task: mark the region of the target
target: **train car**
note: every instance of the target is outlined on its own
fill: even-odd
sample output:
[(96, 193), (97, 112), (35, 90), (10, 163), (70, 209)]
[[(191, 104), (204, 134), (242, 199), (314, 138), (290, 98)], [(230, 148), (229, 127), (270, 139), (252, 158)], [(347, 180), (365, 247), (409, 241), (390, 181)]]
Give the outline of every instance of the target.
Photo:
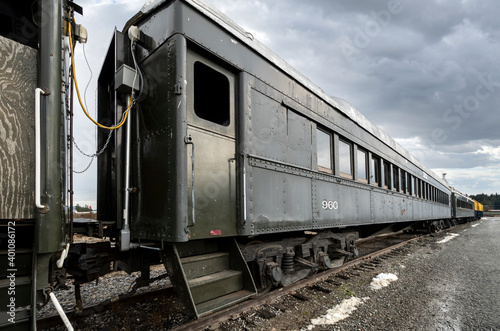
[(476, 200), (472, 200), (474, 201), (474, 218), (477, 220), (481, 219), (483, 216), (483, 205), (477, 201)]
[[(394, 231), (413, 226), (438, 228), (444, 219), (451, 219), (450, 192), (447, 184), (344, 100), (330, 97), (223, 14), (199, 1), (158, 1), (150, 1), (127, 23), (122, 32), (115, 32), (99, 78), (99, 121), (119, 122), (133, 100), (126, 129), (120, 129), (98, 161), (98, 219), (107, 224), (105, 235), (118, 240), (122, 252), (133, 252), (139, 247), (153, 251), (158, 248), (171, 279), (192, 314), (198, 316), (244, 299), (272, 285), (286, 285), (302, 278), (317, 270), (342, 264), (345, 258), (356, 254), (355, 239), (384, 231)], [(103, 145), (108, 133), (102, 129), (99, 143)]]
[(460, 223), (465, 223), (474, 220), (475, 216), (475, 205), (473, 200), (461, 193), (453, 189), (451, 197), (452, 197), (452, 218), (456, 220)]
[[(0, 328), (13, 327), (17, 329), (36, 329), (35, 318), (37, 303), (45, 303), (51, 295), (53, 280), (56, 274), (58, 257), (71, 239), (66, 227), (67, 197), (67, 129), (66, 116), (70, 109), (70, 81), (67, 62), (68, 56), (68, 43), (63, 34), (64, 18), (72, 10), (66, 1), (60, 0), (49, 1), (41, 0), (36, 2), (22, 0), (18, 1), (3, 1), (0, 5), (0, 15), (2, 23), (0, 29), (0, 56), (2, 63), (0, 74), (0, 225), (0, 257), (1, 261), (0, 280)], [(31, 305), (31, 310), (18, 309)]]

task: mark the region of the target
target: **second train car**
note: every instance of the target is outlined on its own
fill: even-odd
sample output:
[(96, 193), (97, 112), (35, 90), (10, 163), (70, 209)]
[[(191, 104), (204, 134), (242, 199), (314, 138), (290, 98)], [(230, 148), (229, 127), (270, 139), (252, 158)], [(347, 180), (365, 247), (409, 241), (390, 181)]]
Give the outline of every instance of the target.
[[(447, 184), (344, 100), (329, 96), (220, 12), (198, 1), (186, 0), (170, 1), (159, 0), (148, 2), (126, 25), (122, 32), (115, 31), (99, 80), (99, 119), (119, 121), (127, 107), (133, 85), (137, 104), (130, 111), (128, 128), (117, 134), (105, 153), (99, 157), (98, 188), (98, 218), (107, 224), (107, 235), (118, 240), (122, 251), (144, 248), (158, 248), (172, 280), (195, 317), (246, 298), (272, 285), (285, 285), (305, 277), (319, 268), (326, 268), (341, 264), (345, 258), (357, 254), (355, 240), (378, 232), (399, 230), (411, 226), (439, 229), (451, 216), (450, 199), (452, 193)], [(107, 133), (103, 131), (100, 141), (103, 146)]]

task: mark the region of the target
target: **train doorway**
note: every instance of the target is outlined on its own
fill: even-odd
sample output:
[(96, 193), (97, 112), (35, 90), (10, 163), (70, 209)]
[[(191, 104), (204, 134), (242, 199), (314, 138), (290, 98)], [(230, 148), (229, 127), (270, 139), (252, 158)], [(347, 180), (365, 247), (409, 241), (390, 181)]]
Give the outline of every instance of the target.
[(186, 141), (187, 145), (189, 219), (190, 231), (190, 239), (200, 239), (218, 236), (237, 236), (236, 193), (235, 127), (235, 76), (232, 72), (188, 49), (187, 64), (187, 88), (188, 106), (187, 113), (188, 125)]

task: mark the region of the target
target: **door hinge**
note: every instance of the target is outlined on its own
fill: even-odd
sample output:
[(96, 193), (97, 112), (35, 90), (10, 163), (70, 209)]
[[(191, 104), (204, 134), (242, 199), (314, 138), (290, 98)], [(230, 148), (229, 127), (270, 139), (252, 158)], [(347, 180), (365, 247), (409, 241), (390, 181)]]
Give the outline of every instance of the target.
[(174, 87), (174, 91), (175, 95), (180, 95), (182, 94), (182, 90), (183, 88), (181, 83), (179, 82), (177, 83), (176, 83)]

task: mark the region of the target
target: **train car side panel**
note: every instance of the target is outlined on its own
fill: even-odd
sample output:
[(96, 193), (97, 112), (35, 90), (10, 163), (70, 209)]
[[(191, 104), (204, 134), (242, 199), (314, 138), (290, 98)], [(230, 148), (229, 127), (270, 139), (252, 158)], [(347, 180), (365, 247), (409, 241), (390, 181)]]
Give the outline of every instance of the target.
[(252, 194), (247, 197), (253, 202), (252, 209), (248, 211), (247, 218), (251, 229), (257, 234), (303, 230), (312, 229), (311, 190), (311, 179), (303, 177), (262, 168), (258, 167), (254, 167), (251, 173), (253, 178), (252, 185)]
[(34, 128), (34, 105), (37, 76), (37, 50), (7, 38), (0, 36), (0, 57), (4, 62), (0, 71), (1, 90), (0, 107), (0, 198), (1, 204), (0, 213), (0, 219), (31, 219), (35, 217), (34, 208)]

